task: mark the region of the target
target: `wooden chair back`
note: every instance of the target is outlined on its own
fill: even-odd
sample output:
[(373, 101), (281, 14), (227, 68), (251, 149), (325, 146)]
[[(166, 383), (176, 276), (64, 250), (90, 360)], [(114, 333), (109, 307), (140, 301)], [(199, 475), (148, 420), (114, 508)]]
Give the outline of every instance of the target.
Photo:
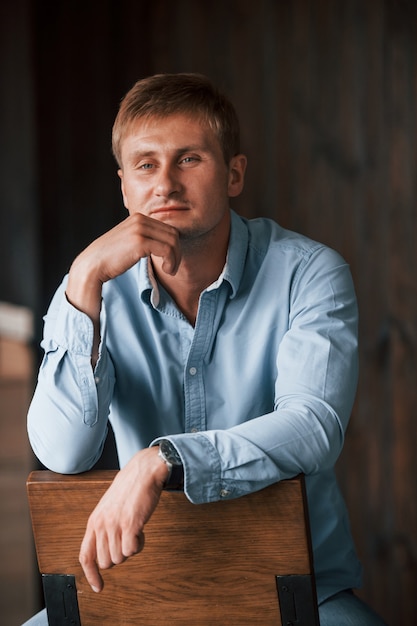
[(261, 491), (233, 500), (197, 505), (191, 504), (182, 492), (163, 492), (159, 505), (145, 528), (145, 549), (122, 564), (102, 572), (105, 587), (100, 594), (94, 593), (87, 583), (78, 560), (79, 550), (89, 515), (115, 476), (115, 471), (98, 470), (79, 475), (61, 475), (48, 471), (33, 471), (26, 482), (39, 568), (42, 575), (49, 622), (50, 626), (133, 626), (143, 625), (156, 626), (173, 625), (184, 626), (283, 625), (318, 626), (317, 608), (303, 476), (280, 482)]

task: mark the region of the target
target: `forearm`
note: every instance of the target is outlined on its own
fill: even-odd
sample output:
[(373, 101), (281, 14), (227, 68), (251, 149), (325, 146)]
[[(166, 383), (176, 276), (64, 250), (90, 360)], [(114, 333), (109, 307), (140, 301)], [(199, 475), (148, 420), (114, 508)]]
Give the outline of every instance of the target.
[(28, 414), (28, 431), (30, 440), (35, 453), (43, 464), (55, 471), (65, 473), (73, 473), (88, 470), (100, 455), (107, 429), (107, 419), (113, 386), (113, 372), (111, 363), (104, 344), (95, 373), (91, 365), (91, 348), (93, 340), (93, 330), (90, 318), (74, 309), (66, 300), (64, 290), (67, 284), (63, 283), (54, 298), (45, 319), (44, 339), (42, 345), (45, 351), (45, 356), (40, 368), (38, 381)]
[(177, 434), (169, 437), (180, 453), (184, 464), (185, 482), (185, 493), (192, 502), (199, 503), (239, 497), (300, 473), (310, 474), (322, 471), (332, 467), (343, 446), (343, 431), (338, 418), (330, 409), (319, 405), (306, 406), (306, 404), (287, 406), (239, 425), (227, 430), (215, 430), (194, 434)]
[(92, 320), (94, 334), (93, 338), (91, 354), (91, 362), (93, 369), (98, 359), (98, 352), (100, 341), (100, 318), (102, 291), (102, 282), (98, 279), (96, 274), (80, 256), (73, 263), (69, 273), (66, 291), (66, 296), (69, 302), (76, 308), (88, 316)]
[[(96, 384), (87, 358), (83, 367), (78, 356), (76, 370), (69, 354), (63, 354), (55, 366), (49, 356), (48, 364), (41, 367), (37, 384), (28, 414), (28, 436), (34, 452), (45, 467), (60, 473), (76, 473), (89, 470), (100, 457), (107, 430), (107, 420), (108, 392), (105, 382)], [(79, 384), (78, 378), (80, 374), (82, 378)]]

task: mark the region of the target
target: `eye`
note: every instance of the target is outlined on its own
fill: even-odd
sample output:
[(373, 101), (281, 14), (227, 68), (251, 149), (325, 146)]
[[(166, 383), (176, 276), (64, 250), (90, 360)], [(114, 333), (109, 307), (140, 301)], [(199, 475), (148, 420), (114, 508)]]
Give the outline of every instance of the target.
[(139, 169), (145, 170), (149, 170), (153, 168), (155, 166), (151, 163), (142, 163), (144, 164), (140, 164)]
[(197, 163), (200, 159), (196, 156), (186, 156), (180, 159), (180, 164), (188, 165)]

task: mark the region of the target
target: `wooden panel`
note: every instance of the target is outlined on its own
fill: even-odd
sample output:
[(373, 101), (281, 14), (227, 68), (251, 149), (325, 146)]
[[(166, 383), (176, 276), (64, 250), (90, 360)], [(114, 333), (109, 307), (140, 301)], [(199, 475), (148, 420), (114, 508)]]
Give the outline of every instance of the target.
[(49, 472), (35, 472), (28, 478), (28, 493), (41, 573), (72, 574), (76, 576), (78, 596), (82, 623), (106, 626), (149, 624), (209, 625), (216, 623), (277, 625), (279, 616), (275, 576), (281, 574), (309, 574), (311, 570), (308, 539), (304, 522), (304, 489), (301, 478), (283, 482), (255, 494), (234, 500), (201, 505), (192, 505), (182, 493), (163, 492), (160, 503), (146, 527), (144, 551), (119, 566), (103, 572), (104, 590), (98, 595), (91, 591), (78, 562), (78, 555), (88, 516), (114, 476), (114, 472), (91, 472), (77, 477), (56, 475)]

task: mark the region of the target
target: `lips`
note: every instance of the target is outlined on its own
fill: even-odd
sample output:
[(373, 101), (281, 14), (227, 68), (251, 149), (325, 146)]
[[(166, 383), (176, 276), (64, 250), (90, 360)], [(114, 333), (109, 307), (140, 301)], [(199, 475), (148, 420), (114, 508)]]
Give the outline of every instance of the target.
[(159, 207), (154, 209), (150, 212), (150, 215), (153, 216), (160, 214), (171, 212), (177, 212), (184, 211), (188, 210), (188, 207), (175, 205), (175, 206), (168, 205), (168, 206)]

